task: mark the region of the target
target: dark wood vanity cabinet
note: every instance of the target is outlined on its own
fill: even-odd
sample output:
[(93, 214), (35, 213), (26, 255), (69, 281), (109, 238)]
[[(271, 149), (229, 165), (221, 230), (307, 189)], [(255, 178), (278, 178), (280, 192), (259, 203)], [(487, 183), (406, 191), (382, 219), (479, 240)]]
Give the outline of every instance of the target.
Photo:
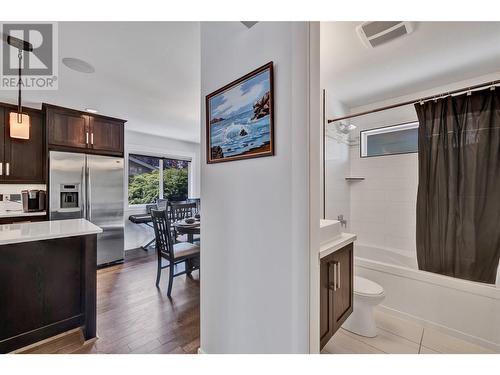
[(47, 104), (43, 104), (46, 113), (48, 148), (53, 150), (83, 152), (110, 155), (123, 156), (124, 148), (124, 120), (98, 115), (93, 115), (88, 113)]
[(45, 183), (46, 165), (45, 131), (43, 115), (40, 110), (32, 109), (23, 107), (23, 113), (30, 115), (30, 134), (29, 139), (18, 139), (10, 137), (10, 112), (17, 112), (17, 107), (12, 105), (0, 103), (0, 183)]
[(340, 327), (353, 311), (353, 245), (352, 243), (324, 257), (320, 260), (320, 347), (323, 348), (333, 335)]

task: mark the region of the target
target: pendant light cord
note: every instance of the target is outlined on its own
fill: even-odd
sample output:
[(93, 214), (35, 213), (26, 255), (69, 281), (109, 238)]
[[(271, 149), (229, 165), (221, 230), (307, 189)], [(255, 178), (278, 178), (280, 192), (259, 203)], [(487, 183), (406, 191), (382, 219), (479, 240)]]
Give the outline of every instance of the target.
[(19, 78), (18, 83), (18, 106), (17, 121), (18, 123), (22, 123), (22, 115), (21, 94), (21, 88), (22, 80), (21, 76), (22, 62), (22, 53), (23, 53), (21, 49), (19, 49), (18, 52), (19, 65), (18, 68), (18, 74)]

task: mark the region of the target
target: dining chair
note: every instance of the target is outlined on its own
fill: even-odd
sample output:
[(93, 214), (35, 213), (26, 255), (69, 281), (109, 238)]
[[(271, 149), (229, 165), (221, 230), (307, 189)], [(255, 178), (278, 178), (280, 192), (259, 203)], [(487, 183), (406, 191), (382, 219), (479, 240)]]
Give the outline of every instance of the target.
[[(196, 214), (197, 204), (194, 202), (180, 201), (182, 202), (170, 202), (170, 207), (172, 222), (183, 220), (187, 218), (192, 217)], [(178, 239), (178, 234), (174, 227), (174, 237), (177, 242)]]
[(196, 212), (197, 207), (197, 203), (195, 202), (187, 202), (183, 201), (185, 202), (170, 202), (170, 205), (172, 213), (173, 220), (176, 221), (182, 220), (186, 218), (194, 216)]
[[(159, 287), (161, 272), (164, 268), (169, 268), (169, 279), (168, 283), (167, 296), (170, 297), (174, 278), (184, 274), (190, 275), (192, 271), (199, 269), (200, 259), (200, 247), (194, 244), (185, 242), (178, 243), (174, 243), (170, 229), (170, 224), (165, 210), (151, 210), (151, 216), (153, 221), (153, 225), (155, 233), (157, 254), (158, 258), (157, 271), (156, 286)], [(178, 272), (177, 269), (180, 264), (184, 264), (184, 269)], [(164, 259), (169, 264), (163, 265)]]
[(156, 206), (158, 210), (167, 210), (169, 201), (167, 200), (169, 199), (157, 198), (156, 201)]

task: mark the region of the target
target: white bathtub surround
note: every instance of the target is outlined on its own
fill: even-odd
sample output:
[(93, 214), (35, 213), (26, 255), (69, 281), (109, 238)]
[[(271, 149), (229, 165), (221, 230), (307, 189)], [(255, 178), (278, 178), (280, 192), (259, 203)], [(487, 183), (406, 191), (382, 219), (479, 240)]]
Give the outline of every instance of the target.
[(358, 234), (358, 243), (371, 246), (405, 251), (416, 257), (415, 237), (416, 217), (416, 201), (418, 182), (418, 154), (397, 155), (363, 158), (359, 157), (359, 145), (351, 149), (351, 175), (365, 177), (365, 180), (350, 184), (351, 210), (350, 230)]
[(351, 233), (341, 233), (339, 236), (328, 242), (321, 244), (320, 248), (319, 257), (320, 259), (338, 250), (355, 241), (356, 241), (356, 235)]
[(46, 221), (42, 222), (22, 223), (0, 225), (0, 245), (37, 241), (51, 239), (86, 235), (102, 233), (102, 229), (88, 221), (84, 219), (68, 219), (70, 220)]
[(406, 256), (402, 253), (356, 244), (355, 249), (355, 274), (377, 282), (385, 289), (386, 298), (380, 308), (391, 314), (414, 322), (426, 328), (431, 328), (442, 333), (470, 342), (500, 353), (500, 289), (498, 283), (496, 286), (463, 280), (418, 270), (415, 258)]
[(359, 336), (341, 328), (324, 347), (322, 354), (480, 354), (495, 353), (491, 349), (441, 332), (435, 329), (423, 326), (405, 318), (397, 317), (377, 308), (375, 312), (375, 320), (379, 333), (377, 337), (371, 338)]

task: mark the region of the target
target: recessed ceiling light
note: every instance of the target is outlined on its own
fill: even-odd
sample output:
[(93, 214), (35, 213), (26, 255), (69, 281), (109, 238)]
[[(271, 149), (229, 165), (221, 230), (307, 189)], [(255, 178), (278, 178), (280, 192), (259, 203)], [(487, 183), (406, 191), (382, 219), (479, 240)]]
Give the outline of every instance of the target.
[(90, 108), (87, 108), (84, 110), (90, 113), (94, 113), (94, 114), (98, 112), (98, 110)]
[(66, 57), (62, 59), (62, 63), (69, 68), (75, 71), (82, 73), (93, 73), (95, 72), (95, 68), (89, 63), (83, 60), (76, 58), (74, 58)]

